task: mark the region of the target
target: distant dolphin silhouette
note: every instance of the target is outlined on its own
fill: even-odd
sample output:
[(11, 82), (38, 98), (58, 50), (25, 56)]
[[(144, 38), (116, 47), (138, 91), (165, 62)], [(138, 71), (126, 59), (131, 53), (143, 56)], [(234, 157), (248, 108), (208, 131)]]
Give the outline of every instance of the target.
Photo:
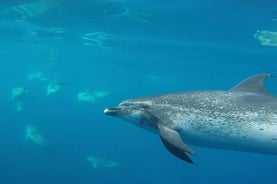
[(32, 125), (28, 125), (26, 128), (25, 140), (30, 140), (39, 146), (47, 150), (51, 150), (47, 142), (43, 136), (41, 134), (36, 127)]
[(20, 98), (24, 96), (30, 92), (25, 88), (20, 86), (16, 87), (15, 87), (12, 89), (11, 96), (12, 99), (19, 98)]
[(88, 91), (84, 91), (86, 92), (82, 92), (78, 93), (77, 97), (79, 102), (83, 101), (88, 102), (94, 103), (95, 101), (96, 100), (94, 95), (90, 92)]
[(47, 78), (43, 73), (39, 72), (34, 72), (36, 73), (30, 73), (27, 78), (29, 81), (34, 80), (46, 81), (47, 79)]
[(117, 117), (128, 121), (142, 128), (150, 130), (159, 134), (164, 145), (172, 154), (181, 159), (190, 163), (194, 163), (185, 153), (196, 154), (186, 143), (193, 145), (214, 148), (243, 151), (270, 154), (277, 154), (277, 97), (269, 94), (264, 87), (264, 80), (274, 75), (265, 73), (253, 76), (246, 79), (228, 91), (194, 91), (174, 93), (149, 97), (126, 100), (119, 104), (119, 106), (112, 108), (106, 108), (104, 111), (105, 114)]
[(55, 83), (51, 83), (47, 85), (47, 95), (55, 94), (59, 92), (62, 88), (62, 87), (66, 85), (66, 83), (61, 83), (53, 82)]
[(87, 156), (86, 158), (90, 163), (93, 167), (94, 169), (99, 168), (114, 168), (119, 166), (119, 164), (115, 162), (101, 157), (93, 156)]

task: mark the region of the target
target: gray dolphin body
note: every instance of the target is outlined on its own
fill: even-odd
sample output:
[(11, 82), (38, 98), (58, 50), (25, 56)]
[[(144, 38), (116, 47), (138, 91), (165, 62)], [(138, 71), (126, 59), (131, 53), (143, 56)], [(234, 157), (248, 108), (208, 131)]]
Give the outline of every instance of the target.
[(269, 74), (259, 74), (246, 79), (228, 91), (190, 91), (126, 100), (121, 103), (117, 107), (104, 109), (104, 113), (113, 116), (126, 120), (138, 126), (155, 132), (159, 134), (164, 145), (170, 152), (179, 158), (190, 163), (194, 163), (185, 153), (194, 154), (194, 151), (187, 146), (186, 143), (192, 145), (213, 148), (252, 152), (270, 154), (277, 154), (277, 97), (269, 94), (264, 87), (264, 80), (273, 75)]

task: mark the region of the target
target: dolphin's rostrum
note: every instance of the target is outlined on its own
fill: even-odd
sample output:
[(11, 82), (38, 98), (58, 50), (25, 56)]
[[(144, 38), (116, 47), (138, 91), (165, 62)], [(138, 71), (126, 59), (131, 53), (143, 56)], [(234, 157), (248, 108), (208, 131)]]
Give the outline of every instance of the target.
[(264, 80), (274, 75), (265, 73), (252, 76), (246, 79), (228, 91), (195, 91), (181, 92), (155, 96), (126, 100), (119, 104), (119, 106), (112, 108), (106, 108), (104, 111), (105, 114), (117, 117), (125, 120), (145, 129), (155, 132), (159, 134), (164, 145), (172, 154), (181, 159), (190, 163), (194, 162), (186, 155), (195, 153), (187, 144), (204, 147), (242, 151), (270, 154), (277, 154), (277, 97), (269, 94), (264, 87)]

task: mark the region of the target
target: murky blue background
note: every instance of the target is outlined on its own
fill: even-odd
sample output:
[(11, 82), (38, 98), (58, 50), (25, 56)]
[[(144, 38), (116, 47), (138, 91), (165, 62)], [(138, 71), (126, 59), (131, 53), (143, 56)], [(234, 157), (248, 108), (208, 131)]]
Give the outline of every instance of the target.
[[(228, 90), (242, 80), (251, 75), (264, 72), (277, 73), (277, 47), (262, 45), (255, 35), (258, 30), (277, 31), (277, 0), (231, 1), (208, 0), (184, 1), (179, 0), (165, 1), (160, 0), (146, 1), (93, 0), (67, 1), (58, 0), (22, 1), (0, 1), (0, 77), (1, 81), (0, 104), (1, 115), (0, 122), (0, 183), (23, 184), (76, 183), (80, 184), (99, 183), (116, 183), (120, 184), (139, 183), (153, 183), (158, 184), (183, 183), (276, 183), (277, 179), (276, 171), (277, 161), (276, 156), (192, 147), (198, 155), (191, 157), (198, 164), (190, 165), (174, 157), (166, 150), (157, 136), (123, 121), (103, 114), (104, 107), (117, 105), (123, 99), (186, 90), (205, 89)], [(30, 140), (25, 140), (25, 127), (30, 124), (35, 125), (47, 141), (52, 151), (46, 151)], [(114, 168), (93, 168), (85, 158), (89, 155), (97, 155), (117, 162), (121, 166)], [(97, 99), (94, 103), (78, 101), (77, 94), (83, 91), (106, 91), (108, 95)], [(55, 81), (65, 84), (59, 93), (47, 96), (47, 85)], [(11, 99), (11, 90), (19, 85), (29, 91), (22, 99)], [(266, 88), (273, 94), (277, 94), (277, 79), (270, 79), (266, 81)], [(28, 74), (42, 72), (48, 80), (28, 80)], [(24, 106), (24, 110), (18, 113), (15, 106), (20, 101)]]

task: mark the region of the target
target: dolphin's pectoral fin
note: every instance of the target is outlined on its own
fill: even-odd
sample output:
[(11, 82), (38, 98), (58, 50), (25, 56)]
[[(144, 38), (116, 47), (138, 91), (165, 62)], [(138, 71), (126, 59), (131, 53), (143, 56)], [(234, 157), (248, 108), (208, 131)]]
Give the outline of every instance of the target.
[(182, 140), (178, 132), (164, 126), (158, 126), (158, 127), (160, 134), (161, 139), (163, 143), (168, 150), (170, 152), (177, 157), (185, 161), (190, 163), (194, 163), (184, 152), (190, 153), (191, 154), (195, 154), (193, 150), (188, 147)]
[(269, 94), (264, 87), (264, 80), (270, 77), (274, 77), (274, 75), (273, 74), (265, 73), (264, 74), (260, 74), (252, 76), (244, 80), (237, 85), (231, 89), (229, 90), (232, 92), (248, 92), (260, 94), (266, 95), (270, 95)]
[(189, 163), (193, 163), (191, 164), (195, 163), (182, 151), (184, 150), (182, 150), (177, 147), (176, 147), (168, 142), (163, 138), (161, 137), (163, 143), (169, 152), (170, 152), (177, 157)]

